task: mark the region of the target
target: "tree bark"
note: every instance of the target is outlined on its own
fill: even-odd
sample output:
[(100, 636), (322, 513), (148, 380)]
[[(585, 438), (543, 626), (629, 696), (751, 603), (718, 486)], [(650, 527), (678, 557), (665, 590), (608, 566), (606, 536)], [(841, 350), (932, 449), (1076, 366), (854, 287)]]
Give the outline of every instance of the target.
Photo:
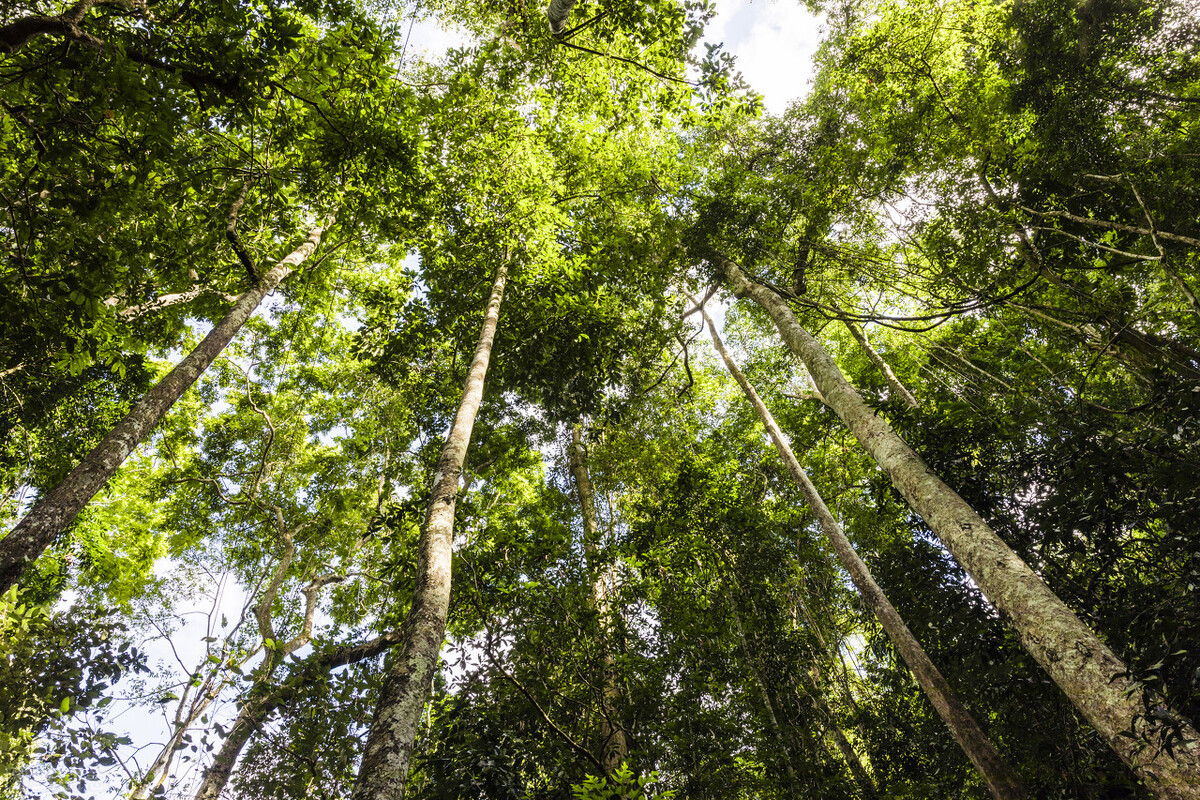
[(582, 511), (585, 550), (590, 584), (589, 601), (591, 608), (598, 616), (602, 636), (601, 651), (602, 684), (601, 711), (599, 730), (601, 745), (599, 759), (608, 774), (614, 772), (627, 757), (627, 745), (624, 732), (618, 721), (620, 691), (617, 682), (616, 665), (610, 648), (610, 638), (613, 628), (612, 612), (609, 595), (609, 581), (613, 578), (611, 565), (601, 563), (599, 550), (600, 528), (594, 501), (594, 495), (582, 443), (580, 425), (572, 426), (572, 443), (569, 455), (570, 465)]
[(372, 723), (352, 796), (353, 800), (401, 800), (405, 797), (411, 754), (422, 712), (429, 694), (445, 632), (450, 597), (452, 540), (459, 479), (481, 398), (498, 320), (508, 265), (507, 253), (496, 274), (478, 343), (463, 390), (462, 398), (437, 466), (430, 503), (419, 540), (416, 579), (410, 610), (405, 620), (403, 642), (387, 674)]
[(756, 411), (793, 479), (803, 494), (840, 561), (868, 606), (875, 615), (955, 739), (988, 786), (989, 790), (997, 800), (1018, 800), (1028, 795), (1021, 780), (1005, 761), (956, 696), (871, 575), (803, 469), (770, 412), (724, 346), (710, 317), (701, 309), (716, 347), (728, 369)]
[(37, 558), (63, 531), (184, 393), (219, 355), (254, 312), (265, 297), (317, 248), (325, 229), (322, 225), (312, 230), (305, 242), (274, 266), (261, 281), (242, 295), (227, 314), (191, 352), (155, 386), (134, 404), (132, 408), (68, 476), (35, 505), (29, 513), (0, 543), (0, 593), (17, 583), (27, 564)]
[(45, 35), (58, 35), (73, 41), (78, 41), (90, 47), (98, 49), (104, 46), (103, 40), (88, 33), (81, 28), (81, 22), (96, 0), (80, 0), (63, 14), (58, 16), (38, 15), (21, 18), (0, 27), (0, 53), (15, 52), (33, 39)]
[(397, 644), (401, 639), (400, 631), (394, 631), (375, 639), (356, 645), (339, 648), (328, 653), (310, 656), (301, 670), (278, 686), (270, 689), (260, 686), (258, 696), (247, 701), (241, 708), (212, 764), (204, 772), (201, 784), (196, 793), (195, 800), (216, 800), (224, 790), (243, 749), (254, 733), (258, 731), (275, 710), (291, 702), (297, 691), (309, 681), (336, 668), (380, 655)]
[(559, 36), (566, 32), (566, 25), (571, 9), (577, 0), (550, 0), (547, 9), (547, 17), (550, 29), (553, 35)]
[[(827, 402), (892, 481), (911, 507), (918, 512), (999, 611), (1008, 619), (1022, 643), (1117, 754), (1124, 760), (1158, 797), (1179, 800), (1200, 798), (1200, 733), (1129, 678), (1126, 665), (1049, 588), (949, 486), (945, 484), (854, 390), (822, 345), (803, 328), (779, 294), (750, 281), (738, 265), (720, 254), (714, 255), (737, 296), (749, 296), (771, 316), (787, 345), (807, 366)], [(1178, 733), (1169, 752), (1161, 744), (1173, 733)], [(1164, 724), (1159, 714), (1172, 720)]]

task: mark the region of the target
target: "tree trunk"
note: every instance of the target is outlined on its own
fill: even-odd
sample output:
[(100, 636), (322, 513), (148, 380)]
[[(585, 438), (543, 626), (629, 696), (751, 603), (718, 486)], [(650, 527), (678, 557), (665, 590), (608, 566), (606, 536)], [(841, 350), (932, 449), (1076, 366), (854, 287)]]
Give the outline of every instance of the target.
[(765, 684), (760, 677), (762, 667), (752, 653), (740, 619), (736, 601), (731, 593), (727, 592), (727, 597), (740, 646), (751, 669), (751, 680), (759, 690), (764, 708), (767, 712), (769, 723), (784, 761), (785, 770), (789, 780), (789, 792), (795, 797), (798, 787), (797, 774), (792, 762), (793, 758), (792, 749), (786, 740), (773, 702)]
[(1018, 800), (1028, 795), (1021, 781), (1008, 765), (959, 700), (877, 584), (799, 463), (771, 414), (723, 345), (711, 318), (701, 309), (716, 347), (728, 369), (752, 404), (774, 443), (789, 472), (800, 489), (841, 562), (868, 606), (876, 616), (936, 710), (997, 800)]
[[(955, 492), (930, 470), (924, 462), (852, 388), (822, 345), (801, 326), (788, 306), (776, 293), (749, 280), (737, 264), (722, 256), (716, 256), (736, 295), (750, 297), (770, 314), (788, 347), (807, 365), (826, 401), (890, 478), (910, 506), (917, 511), (995, 606), (1009, 620), (1022, 643), (1106, 741), (1158, 797), (1182, 800), (1200, 797), (1200, 733), (1128, 677), (1127, 667), (1046, 585)], [(1169, 724), (1145, 712), (1148, 707), (1171, 719)], [(1172, 735), (1172, 727), (1177, 734), (1169, 751), (1160, 745)], [(1133, 737), (1121, 735), (1132, 730)]]
[(610, 647), (610, 638), (613, 628), (608, 582), (613, 578), (611, 565), (601, 563), (599, 549), (600, 538), (598, 517), (581, 437), (580, 424), (572, 426), (572, 443), (569, 454), (570, 465), (581, 507), (584, 527), (584, 541), (590, 586), (589, 601), (591, 608), (598, 616), (602, 639), (601, 644), (602, 692), (599, 731), (601, 746), (599, 759), (608, 773), (614, 772), (627, 758), (627, 746), (624, 732), (618, 721), (620, 691), (617, 682), (616, 665)]
[(410, 610), (405, 620), (403, 642), (387, 674), (371, 727), (353, 793), (353, 800), (402, 800), (405, 795), (411, 755), (421, 715), (429, 694), (445, 632), (450, 597), (452, 540), (459, 479), (482, 394), (498, 320), (508, 265), (506, 254), (496, 275), (478, 343), (463, 390), (462, 398), (436, 468), (429, 508), (420, 534), (416, 580)]
[(859, 794), (866, 800), (878, 800), (879, 796), (873, 780), (858, 755), (840, 727), (834, 713), (824, 698), (815, 680), (808, 676), (808, 681), (811, 693), (811, 701), (819, 716), (824, 722), (825, 729), (831, 735), (859, 790)]
[(847, 329), (871, 361), (883, 375), (892, 395), (901, 398), (909, 408), (916, 409), (919, 404), (911, 393), (897, 377), (883, 358), (873, 347), (866, 338), (862, 330), (846, 317), (842, 317), (841, 320)]
[(92, 48), (99, 49), (103, 47), (103, 41), (80, 28), (82, 20), (94, 4), (96, 0), (79, 0), (69, 9), (59, 16), (38, 15), (21, 18), (0, 27), (0, 53), (9, 53), (17, 51), (34, 38), (45, 35), (58, 35), (74, 41), (78, 41)]
[(241, 752), (253, 734), (258, 731), (276, 709), (290, 702), (298, 690), (308, 682), (338, 667), (358, 662), (380, 655), (396, 645), (401, 639), (401, 631), (393, 631), (375, 639), (352, 646), (342, 647), (327, 653), (310, 655), (301, 670), (276, 687), (269, 689), (260, 684), (251, 690), (252, 698), (243, 704), (215, 759), (204, 772), (201, 784), (196, 793), (195, 800), (216, 800), (224, 790)]
[(258, 284), (244, 293), (197, 347), (136, 403), (128, 413), (62, 482), (41, 499), (23, 520), (0, 543), (0, 594), (17, 583), (27, 564), (37, 558), (57, 538), (182, 395), (224, 349), (266, 296), (317, 248), (324, 232), (324, 226), (311, 231), (306, 241), (273, 267)]
[(577, 0), (550, 0), (547, 9), (547, 17), (550, 29), (553, 35), (559, 36), (566, 32), (566, 25), (571, 9)]

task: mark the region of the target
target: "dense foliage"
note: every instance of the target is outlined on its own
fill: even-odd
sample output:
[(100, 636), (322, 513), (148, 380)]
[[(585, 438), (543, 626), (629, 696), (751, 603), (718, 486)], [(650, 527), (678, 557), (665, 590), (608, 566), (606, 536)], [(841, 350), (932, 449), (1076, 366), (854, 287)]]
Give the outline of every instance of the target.
[[(361, 775), (365, 740), (426, 584), (424, 543), (443, 454), (497, 274), (509, 280), (453, 518), (452, 592), (439, 666), (417, 724), (406, 795), (423, 800), (458, 798), (987, 798), (989, 790), (871, 607), (859, 594), (744, 395), (706, 344), (696, 306), (719, 310), (728, 344), (881, 589), (1002, 757), (1037, 798), (1197, 797), (1200, 783), (1161, 787), (1140, 771), (1148, 757), (1197, 761), (1200, 681), (1200, 19), (1179, 0), (850, 0), (822, 5), (824, 37), (809, 95), (771, 117), (719, 47), (698, 44), (714, 7), (694, 0), (578, 0), (563, 34), (551, 34), (542, 4), (82, 0), (69, 7), (21, 1), (0, 6), (0, 514), (10, 529), (62, 480), (151, 387), (317, 226), (325, 235), (50, 547), (21, 559), (19, 585), (0, 598), (0, 796), (349, 797)], [(1021, 624), (1000, 610), (859, 442), (760, 306), (730, 291), (729, 262), (781, 299), (868, 403), (1120, 660), (1134, 700), (1123, 751), (1040, 665)], [(434, 58), (410, 42), (415, 24), (457, 26), (463, 43)]]

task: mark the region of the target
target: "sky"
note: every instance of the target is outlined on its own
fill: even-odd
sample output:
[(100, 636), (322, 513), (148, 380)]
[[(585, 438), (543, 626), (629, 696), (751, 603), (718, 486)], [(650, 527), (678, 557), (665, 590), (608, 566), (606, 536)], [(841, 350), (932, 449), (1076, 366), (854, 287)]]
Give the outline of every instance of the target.
[(819, 42), (820, 20), (812, 14), (797, 0), (717, 0), (717, 17), (710, 22), (704, 41), (711, 43), (724, 43), (725, 49), (736, 57), (736, 65), (751, 87), (763, 95), (767, 111), (775, 115), (783, 112), (790, 101), (803, 97), (807, 93), (811, 79), (812, 59)]
[[(812, 58), (819, 41), (820, 20), (805, 9), (798, 0), (716, 0), (717, 15), (710, 23), (704, 42), (724, 44), (725, 50), (735, 56), (737, 66), (750, 86), (763, 96), (767, 112), (781, 114), (791, 101), (805, 96), (811, 77)], [(180, 619), (181, 627), (172, 638), (174, 647), (161, 640), (145, 645), (152, 661), (181, 673), (176, 656), (187, 666), (203, 662), (204, 654), (203, 636), (208, 633), (209, 613), (224, 614), (237, 618), (245, 598), (239, 587), (232, 587), (214, 607), (211, 598), (198, 598), (197, 607)], [(402, 21), (409, 39), (406, 51), (410, 56), (438, 57), (451, 47), (464, 45), (467, 39), (459, 32), (442, 28), (432, 21), (412, 22)], [(157, 710), (127, 707), (112, 726), (142, 745), (166, 739), (167, 727), (161, 711), (174, 712), (174, 703)], [(120, 787), (122, 776), (114, 772), (107, 787), (92, 784), (97, 796)], [(193, 764), (176, 770), (176, 777), (187, 783), (198, 776)], [(137, 755), (143, 768), (154, 758), (155, 747), (147, 747)], [(724, 309), (710, 301), (709, 310), (723, 328)], [(224, 708), (217, 716), (228, 716), (232, 711)]]
[[(782, 113), (789, 102), (806, 95), (811, 78), (812, 59), (819, 42), (821, 20), (808, 11), (799, 0), (716, 0), (717, 15), (710, 23), (703, 41), (707, 43), (724, 43), (726, 51), (734, 55), (739, 69), (751, 87), (763, 95), (767, 111), (773, 114)], [(433, 19), (407, 24), (408, 52), (413, 55), (437, 56), (451, 47), (464, 45), (466, 39), (461, 33), (440, 27)], [(697, 54), (705, 52), (700, 46)]]

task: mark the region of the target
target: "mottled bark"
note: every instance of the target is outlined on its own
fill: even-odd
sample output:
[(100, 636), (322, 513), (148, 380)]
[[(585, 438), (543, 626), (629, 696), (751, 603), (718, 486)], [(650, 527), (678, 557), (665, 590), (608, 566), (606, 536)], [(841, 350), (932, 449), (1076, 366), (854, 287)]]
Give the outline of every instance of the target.
[[(117, 318), (125, 321), (137, 319), (156, 311), (190, 302), (206, 294), (214, 294), (231, 303), (237, 301), (237, 296), (226, 295), (218, 290), (202, 285), (196, 285), (182, 292), (163, 295), (141, 304), (119, 308), (115, 313)], [(121, 301), (116, 298), (111, 298), (104, 303), (110, 307), (119, 305)]]
[(557, 36), (561, 35), (566, 32), (566, 25), (570, 12), (576, 1), (577, 0), (550, 0), (547, 9), (547, 16), (551, 33)]
[(1018, 800), (1028, 795), (1022, 783), (953, 692), (873, 578), (796, 458), (777, 423), (748, 380), (736, 365), (720, 338), (710, 317), (701, 309), (716, 347), (728, 369), (741, 388), (767, 430), (789, 473), (801, 491), (840, 561), (868, 606), (877, 618), (953, 736), (987, 784), (993, 796), (999, 800)]
[(598, 617), (602, 635), (601, 650), (601, 711), (599, 723), (600, 759), (607, 773), (611, 773), (626, 760), (627, 746), (624, 732), (619, 723), (620, 692), (617, 679), (616, 665), (610, 646), (613, 622), (609, 588), (613, 572), (610, 564), (600, 563), (600, 527), (579, 424), (572, 427), (572, 443), (569, 454), (570, 466), (581, 508), (584, 527), (584, 541), (589, 577), (589, 604)]
[(892, 395), (901, 398), (909, 407), (914, 409), (918, 407), (918, 401), (897, 377), (887, 363), (869, 342), (860, 328), (847, 318), (843, 317), (842, 322), (871, 361), (883, 375)]
[[(750, 297), (770, 314), (788, 347), (806, 364), (827, 402), (884, 471), (912, 508), (917, 511), (995, 606), (1007, 618), (1024, 646), (1107, 742), (1158, 797), (1181, 800), (1200, 797), (1200, 736), (1193, 727), (1128, 677), (1127, 667), (1044, 583), (949, 486), (945, 484), (854, 390), (822, 345), (801, 326), (786, 303), (773, 290), (751, 282), (737, 264), (719, 254), (716, 258), (736, 295)], [(1173, 720), (1182, 738), (1175, 741), (1170, 752), (1158, 744), (1171, 733), (1170, 725), (1144, 712), (1147, 705)], [(1132, 730), (1133, 737), (1121, 735)]]
[(451, 430), (448, 435), (434, 477), (430, 503), (418, 542), (418, 561), (410, 611), (405, 621), (403, 642), (387, 674), (371, 726), (353, 793), (353, 800), (401, 800), (405, 795), (411, 755), (418, 725), (429, 694), (445, 632), (450, 597), (452, 540), (459, 480), (481, 398), (499, 316), (508, 263), (506, 256), (497, 272), (479, 339)]
[(26, 517), (0, 542), (0, 593), (18, 581), (27, 564), (35, 559), (55, 540), (176, 402), (224, 349), (268, 294), (317, 248), (324, 232), (324, 226), (311, 231), (306, 241), (275, 265), (260, 282), (243, 294), (226, 315), (209, 333), (198, 346), (135, 404), (130, 411), (101, 441), (68, 476), (36, 504)]

